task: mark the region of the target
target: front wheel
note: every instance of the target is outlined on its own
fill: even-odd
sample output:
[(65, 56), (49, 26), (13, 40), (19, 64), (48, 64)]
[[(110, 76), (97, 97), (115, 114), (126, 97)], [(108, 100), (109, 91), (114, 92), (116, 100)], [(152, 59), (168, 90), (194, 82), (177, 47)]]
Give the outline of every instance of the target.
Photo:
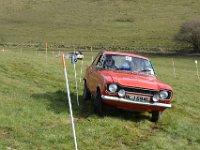
[(104, 103), (103, 105), (102, 99), (100, 93), (100, 91), (98, 91), (97, 90), (96, 95), (94, 99), (94, 108), (95, 114), (96, 112), (99, 116), (103, 116), (104, 113), (103, 112), (104, 110), (103, 109)]
[(160, 119), (162, 115), (162, 111), (153, 111), (152, 114), (151, 120), (152, 122), (156, 122)]

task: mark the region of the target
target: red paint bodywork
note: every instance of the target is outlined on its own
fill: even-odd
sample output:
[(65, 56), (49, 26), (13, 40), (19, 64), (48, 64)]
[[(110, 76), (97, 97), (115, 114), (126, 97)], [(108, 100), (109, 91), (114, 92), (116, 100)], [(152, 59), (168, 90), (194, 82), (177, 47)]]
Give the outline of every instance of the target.
[[(162, 90), (167, 90), (171, 92), (171, 96), (170, 99), (162, 101), (163, 100), (159, 100), (158, 103), (169, 104), (171, 104), (171, 100), (173, 95), (172, 88), (168, 85), (164, 83), (163, 83), (156, 78), (156, 76), (152, 76), (140, 74), (136, 74), (114, 70), (108, 70), (100, 69), (96, 68), (96, 67), (95, 63), (94, 65), (95, 59), (93, 63), (87, 68), (84, 79), (86, 82), (88, 89), (94, 97), (96, 93), (99, 88), (101, 95), (105, 95), (109, 96), (118, 97), (117, 93), (113, 94), (109, 93), (106, 89), (107, 83), (115, 83), (121, 86), (126, 87), (134, 87), (144, 89), (159, 91)], [(109, 105), (111, 105), (115, 106), (119, 108), (131, 110), (148, 111), (163, 111), (167, 108), (163, 107), (155, 106), (141, 105), (129, 103), (118, 101), (114, 101), (103, 99), (103, 102)], [(117, 52), (105, 51), (106, 52), (101, 52), (97, 55), (96, 60), (99, 56), (104, 54), (123, 55), (140, 58), (148, 60), (148, 58), (134, 54)]]

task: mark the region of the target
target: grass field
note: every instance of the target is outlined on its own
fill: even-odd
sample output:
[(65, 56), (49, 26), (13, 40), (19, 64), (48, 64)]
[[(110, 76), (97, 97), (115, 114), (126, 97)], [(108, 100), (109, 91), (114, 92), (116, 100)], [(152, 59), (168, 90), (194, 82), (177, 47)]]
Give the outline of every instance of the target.
[(22, 44), (26, 45), (35, 44), (40, 46), (46, 42), (52, 45), (52, 47), (79, 47), (92, 46), (98, 48), (103, 48), (128, 49), (160, 51), (167, 48), (173, 50), (179, 49), (181, 45), (177, 45), (173, 42), (173, 38), (179, 29), (180, 25), (185, 21), (200, 17), (200, 1), (194, 0), (170, 0), (166, 1), (154, 0), (108, 0), (110, 1), (104, 0), (61, 0), (57, 1), (53, 0), (42, 0), (38, 1), (34, 0), (0, 0), (0, 43), (2, 46), (11, 45), (9, 46)]
[[(98, 49), (130, 50), (132, 53), (136, 50), (140, 53), (145, 50), (145, 52), (172, 52), (175, 50), (185, 49), (185, 45), (179, 45), (173, 42), (173, 38), (179, 29), (180, 25), (185, 21), (200, 17), (200, 1), (194, 0), (170, 0), (166, 1), (154, 0), (63, 0), (57, 1), (53, 0), (0, 0), (0, 150), (70, 150), (74, 148), (63, 69), (61, 59), (55, 57), (59, 50), (72, 50), (73, 48), (85, 50), (92, 46), (95, 50), (93, 55), (95, 55)], [(146, 113), (139, 113), (127, 112), (120, 110), (112, 110), (103, 118), (94, 114), (91, 102), (82, 103), (82, 99), (83, 83), (79, 81), (81, 61), (77, 63), (78, 84), (80, 107), (76, 105), (76, 96), (74, 79), (73, 74), (73, 67), (67, 59), (67, 64), (75, 123), (78, 146), (79, 150), (131, 150), (135, 149), (142, 150), (156, 149), (177, 150), (183, 149), (190, 150), (200, 149), (200, 100), (200, 81), (196, 76), (195, 60), (200, 61), (199, 57), (189, 56), (173, 56), (176, 69), (176, 79), (174, 76), (172, 65), (172, 56), (150, 56), (157, 72), (158, 78), (172, 86), (175, 91), (171, 109), (166, 110), (161, 120), (157, 124), (150, 122), (150, 114)], [(91, 63), (91, 52), (84, 52), (85, 56), (83, 70)], [(47, 41), (49, 53), (46, 60), (44, 49)]]
[[(166, 110), (161, 120), (157, 124), (150, 122), (150, 114), (146, 113), (134, 113), (118, 110), (114, 110), (109, 113), (103, 118), (99, 117), (92, 112), (92, 104), (88, 102), (84, 104), (81, 98), (83, 88), (82, 82), (78, 84), (79, 92), (80, 108), (76, 104), (76, 99), (75, 86), (73, 78), (73, 67), (67, 59), (67, 66), (69, 77), (71, 94), (73, 103), (73, 108), (75, 120), (75, 126), (77, 135), (78, 147), (81, 150), (119, 150), (124, 149), (128, 150), (137, 149), (165, 149), (169, 150), (180, 149), (200, 149), (200, 118), (199, 120), (200, 112), (199, 108), (200, 104), (199, 100), (200, 94), (200, 82), (196, 75), (196, 70), (194, 60), (200, 61), (198, 57), (174, 57), (177, 78), (174, 77), (171, 57), (162, 57), (152, 56), (151, 58), (157, 72), (158, 78), (172, 86), (175, 91), (171, 109)], [(68, 106), (64, 77), (62, 64), (60, 58), (55, 58), (50, 52), (46, 62), (45, 54), (40, 51), (36, 51), (33, 49), (23, 49), (23, 53), (20, 49), (8, 49), (8, 51), (0, 52), (0, 149), (4, 150), (13, 149), (21, 150), (34, 149), (42, 150), (51, 149), (74, 149)], [(84, 68), (91, 63), (91, 53), (85, 53)], [(80, 61), (77, 65), (78, 80), (80, 77)]]

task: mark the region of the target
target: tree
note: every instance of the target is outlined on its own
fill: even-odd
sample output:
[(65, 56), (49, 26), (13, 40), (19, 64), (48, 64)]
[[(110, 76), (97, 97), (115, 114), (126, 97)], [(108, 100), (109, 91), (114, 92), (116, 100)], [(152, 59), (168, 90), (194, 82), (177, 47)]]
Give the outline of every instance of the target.
[(176, 41), (190, 44), (193, 48), (194, 52), (200, 52), (200, 19), (198, 19), (194, 20), (188, 21), (182, 25), (179, 31), (175, 36), (175, 39)]

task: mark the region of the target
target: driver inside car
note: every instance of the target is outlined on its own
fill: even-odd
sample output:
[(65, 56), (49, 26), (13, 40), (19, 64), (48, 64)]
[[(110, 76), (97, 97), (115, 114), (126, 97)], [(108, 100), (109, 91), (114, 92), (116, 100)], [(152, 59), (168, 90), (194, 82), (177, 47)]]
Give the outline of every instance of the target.
[(111, 70), (115, 70), (118, 68), (115, 66), (115, 62), (111, 55), (107, 55), (106, 57), (105, 64), (105, 69)]

